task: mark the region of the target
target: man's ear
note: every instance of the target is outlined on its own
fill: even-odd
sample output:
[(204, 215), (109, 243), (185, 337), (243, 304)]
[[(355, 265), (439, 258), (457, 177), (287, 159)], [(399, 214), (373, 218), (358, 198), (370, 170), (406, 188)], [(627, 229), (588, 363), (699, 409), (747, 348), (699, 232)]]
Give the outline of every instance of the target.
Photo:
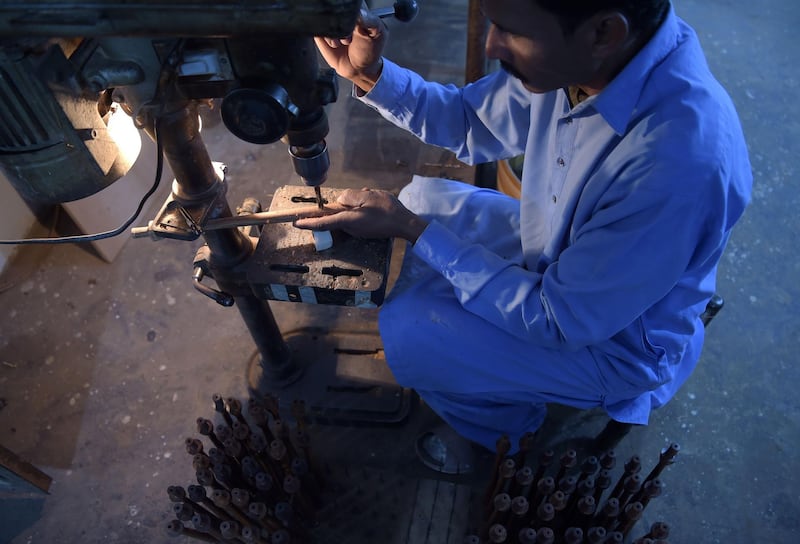
[(586, 21), (589, 32), (589, 38), (593, 56), (598, 59), (607, 58), (615, 54), (624, 47), (632, 36), (628, 18), (622, 13), (618, 11), (603, 11), (596, 14)]

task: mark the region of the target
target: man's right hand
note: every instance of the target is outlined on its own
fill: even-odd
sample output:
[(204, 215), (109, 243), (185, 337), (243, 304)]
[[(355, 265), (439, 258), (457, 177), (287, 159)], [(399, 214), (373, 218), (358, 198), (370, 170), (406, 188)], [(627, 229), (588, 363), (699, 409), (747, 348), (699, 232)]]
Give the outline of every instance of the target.
[(299, 219), (294, 222), (294, 226), (305, 229), (318, 230), (341, 230), (353, 236), (361, 238), (403, 238), (414, 244), (429, 223), (410, 211), (392, 193), (382, 190), (364, 188), (360, 190), (346, 189), (339, 197), (336, 204), (337, 213), (329, 214), (319, 217)]
[(330, 38), (316, 37), (315, 41), (319, 50), (326, 61), (340, 76), (351, 81), (364, 92), (369, 92), (377, 81), (380, 76), (382, 68), (382, 52), (389, 33), (384, 21), (363, 9), (352, 34), (345, 38)]

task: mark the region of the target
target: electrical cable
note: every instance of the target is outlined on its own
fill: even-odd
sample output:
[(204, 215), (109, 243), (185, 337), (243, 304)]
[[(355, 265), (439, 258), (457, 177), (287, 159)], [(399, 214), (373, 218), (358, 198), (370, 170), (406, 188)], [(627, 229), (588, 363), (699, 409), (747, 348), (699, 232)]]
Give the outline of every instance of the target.
[(154, 138), (156, 145), (157, 161), (155, 177), (153, 184), (141, 199), (135, 212), (120, 226), (112, 230), (93, 234), (57, 237), (35, 238), (12, 240), (0, 240), (0, 245), (56, 244), (93, 242), (98, 240), (110, 238), (121, 234), (127, 230), (130, 226), (138, 217), (147, 201), (155, 192), (159, 187), (163, 171), (163, 146), (158, 136), (157, 123), (155, 123), (154, 130)]

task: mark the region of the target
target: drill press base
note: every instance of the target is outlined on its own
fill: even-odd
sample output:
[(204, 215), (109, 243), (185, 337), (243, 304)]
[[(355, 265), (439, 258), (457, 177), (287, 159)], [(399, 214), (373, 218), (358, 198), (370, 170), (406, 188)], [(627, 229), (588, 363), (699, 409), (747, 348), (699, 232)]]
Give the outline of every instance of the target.
[(248, 386), (251, 394), (256, 397), (268, 394), (278, 398), (282, 408), (288, 409), (293, 400), (301, 399), (306, 403), (307, 415), (314, 423), (343, 425), (396, 424), (404, 422), (409, 414), (411, 402), (411, 390), (397, 385), (386, 363), (378, 333), (333, 331), (322, 328), (303, 328), (283, 334), (293, 359), (302, 372), (301, 378), (288, 385), (273, 387), (264, 379), (259, 352), (255, 353), (248, 365)]

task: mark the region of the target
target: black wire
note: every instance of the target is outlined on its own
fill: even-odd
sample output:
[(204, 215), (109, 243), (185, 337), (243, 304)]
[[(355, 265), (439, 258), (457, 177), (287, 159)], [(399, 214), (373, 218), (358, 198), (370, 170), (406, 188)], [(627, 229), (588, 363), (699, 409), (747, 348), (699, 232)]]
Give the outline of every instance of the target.
[(13, 240), (0, 240), (0, 245), (47, 244), (84, 243), (110, 238), (121, 234), (126, 231), (131, 224), (135, 221), (143, 209), (146, 202), (155, 192), (160, 184), (163, 170), (163, 147), (157, 132), (157, 122), (154, 125), (154, 138), (157, 150), (157, 161), (155, 178), (152, 186), (140, 201), (136, 210), (125, 223), (115, 229), (109, 231), (93, 234), (58, 237), (36, 238)]

